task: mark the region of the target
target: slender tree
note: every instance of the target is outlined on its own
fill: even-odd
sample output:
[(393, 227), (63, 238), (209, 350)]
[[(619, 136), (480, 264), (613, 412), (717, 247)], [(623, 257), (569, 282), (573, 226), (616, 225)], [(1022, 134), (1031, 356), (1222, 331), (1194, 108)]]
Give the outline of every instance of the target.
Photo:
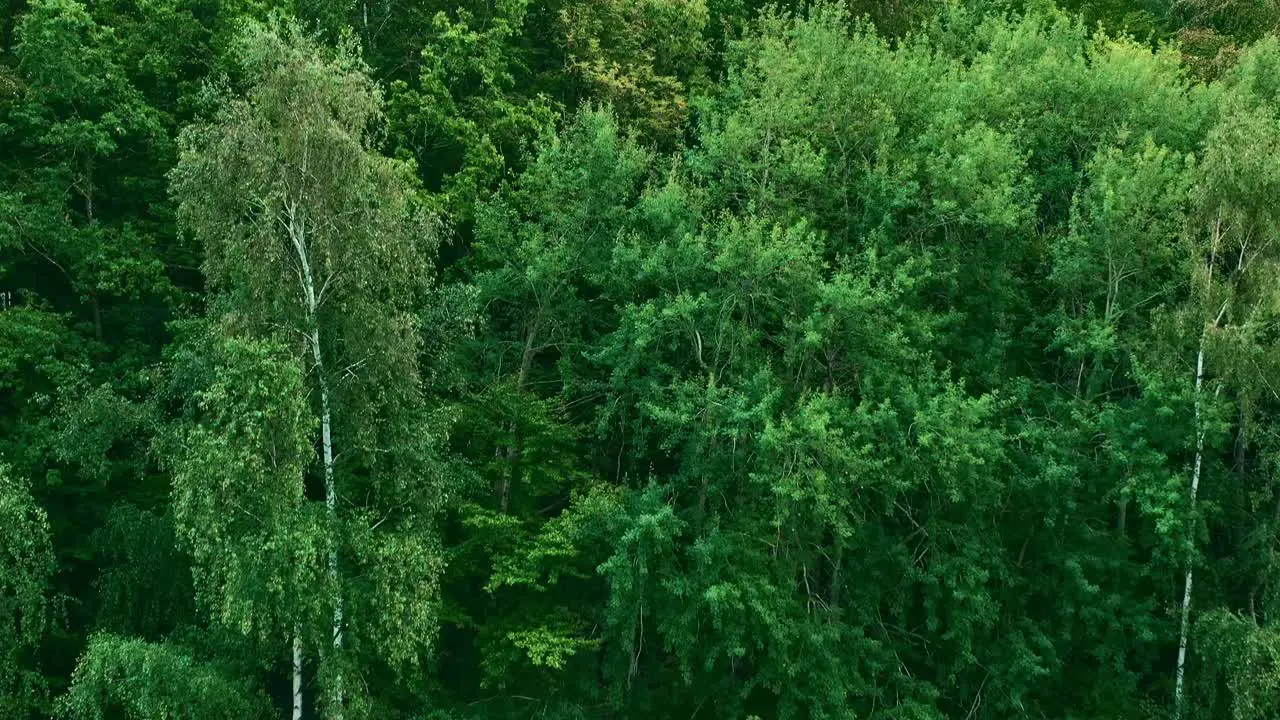
[[(1213, 398), (1228, 390), (1239, 403), (1247, 398), (1250, 386), (1268, 382), (1268, 373), (1258, 359), (1272, 343), (1267, 329), (1280, 313), (1280, 284), (1276, 280), (1280, 257), (1273, 241), (1280, 229), (1280, 215), (1274, 199), (1280, 191), (1280, 109), (1262, 81), (1280, 56), (1280, 48), (1272, 40), (1255, 48), (1228, 80), (1218, 121), (1208, 135), (1199, 188), (1200, 229), (1190, 325), (1199, 335), (1195, 369), (1195, 452), (1188, 495), (1193, 512), (1205, 470), (1207, 421), (1205, 383), (1211, 379), (1206, 363), (1213, 357), (1222, 367), (1215, 373)], [(1194, 546), (1185, 571), (1175, 683), (1174, 716), (1180, 717), (1184, 706), (1184, 676), (1189, 636), (1195, 554)]]
[[(326, 519), (329, 632), (322, 655), (329, 715), (341, 718), (347, 702), (346, 634), (353, 625), (392, 663), (414, 662), (434, 631), (433, 597), (438, 563), (431, 526), (439, 488), (417, 375), (418, 334), (411, 311), (429, 280), (427, 259), (435, 244), (433, 226), (419, 205), (409, 166), (380, 156), (374, 146), (382, 101), (350, 41), (328, 53), (289, 23), (247, 29), (235, 50), (247, 87), (243, 97), (223, 94), (214, 117), (183, 132), (181, 160), (172, 177), (181, 223), (205, 244), (205, 272), (228, 311), (253, 332), (284, 335), (306, 363), (306, 376), (317, 419), (320, 475)], [(372, 606), (391, 604), (380, 614), (351, 618), (350, 586), (344, 579), (344, 567), (368, 586), (359, 600)]]

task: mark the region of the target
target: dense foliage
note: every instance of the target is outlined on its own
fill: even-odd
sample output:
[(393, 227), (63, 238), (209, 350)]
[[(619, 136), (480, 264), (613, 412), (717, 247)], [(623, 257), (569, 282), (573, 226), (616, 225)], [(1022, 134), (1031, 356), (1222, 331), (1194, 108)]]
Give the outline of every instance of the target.
[(647, 718), (1271, 718), (1280, 713), (1280, 29), (1280, 5), (1269, 0), (1026, 2), (761, 3), (745, 0), (356, 1), (6, 0), (0, 34), (0, 716), (18, 718)]

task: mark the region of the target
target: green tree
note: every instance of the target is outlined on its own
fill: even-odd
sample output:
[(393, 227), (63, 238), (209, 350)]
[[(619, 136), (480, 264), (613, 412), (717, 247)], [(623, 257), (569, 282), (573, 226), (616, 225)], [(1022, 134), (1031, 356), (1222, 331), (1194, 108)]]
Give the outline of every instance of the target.
[[(1254, 73), (1272, 65), (1278, 51), (1274, 40), (1257, 46), (1227, 82), (1226, 93), (1221, 102), (1219, 119), (1208, 135), (1198, 191), (1198, 256), (1202, 259), (1194, 271), (1194, 294), (1187, 313), (1189, 332), (1200, 331), (1195, 373), (1197, 430), (1196, 447), (1189, 498), (1195, 505), (1203, 471), (1208, 418), (1202, 419), (1208, 400), (1206, 382), (1212, 385), (1215, 398), (1226, 388), (1246, 413), (1260, 385), (1266, 388), (1274, 374), (1274, 348), (1270, 334), (1261, 329), (1272, 325), (1280, 302), (1280, 286), (1275, 282), (1277, 258), (1268, 242), (1258, 240), (1274, 234), (1280, 221), (1270, 200), (1280, 181), (1280, 168), (1271, 159), (1280, 134), (1273, 97)], [(1192, 596), (1193, 562), (1189, 562), (1185, 577), (1175, 703), (1175, 713), (1182, 711), (1184, 658), (1190, 630), (1189, 612)], [(1247, 415), (1240, 421), (1240, 433), (1246, 430)], [(1243, 434), (1236, 442), (1248, 443)]]
[(100, 634), (92, 637), (76, 669), (71, 689), (60, 703), (64, 716), (80, 720), (105, 720), (110, 717), (131, 720), (160, 717), (181, 718), (185, 720), (229, 720), (233, 718), (268, 718), (268, 704), (262, 695), (238, 680), (215, 660), (198, 656), (189, 649), (174, 643), (153, 644), (141, 640)]
[(25, 481), (13, 476), (8, 466), (0, 465), (0, 523), (5, 528), (0, 543), (0, 622), (4, 626), (3, 638), (0, 642), (0, 709), (8, 716), (19, 717), (42, 710), (45, 699), (44, 679), (34, 661), (46, 631), (50, 616), (50, 578), (55, 568), (48, 521), (44, 511), (35, 502)]
[[(172, 177), (181, 221), (205, 246), (205, 270), (225, 318), (250, 332), (280, 337), (304, 365), (316, 420), (325, 521), (322, 543), (327, 555), (331, 648), (320, 647), (329, 714), (343, 716), (349, 680), (367, 661), (396, 670), (413, 666), (431, 645), (436, 626), (435, 591), (440, 562), (433, 520), (441, 491), (441, 470), (418, 379), (419, 340), (413, 311), (429, 281), (428, 260), (435, 244), (433, 225), (418, 200), (409, 167), (378, 155), (372, 140), (382, 101), (349, 43), (336, 53), (326, 53), (289, 22), (247, 29), (236, 51), (248, 84), (243, 97), (223, 96), (214, 117), (183, 132), (181, 160)], [(355, 634), (357, 655), (347, 652), (347, 634)]]
[(475, 206), (503, 180), (512, 168), (521, 168), (535, 141), (551, 129), (556, 116), (553, 102), (544, 92), (528, 63), (524, 37), (528, 32), (528, 8), (525, 0), (512, 0), (495, 4), (491, 10), (460, 5), (447, 12), (441, 9), (425, 23), (427, 32), (422, 48), (415, 48), (421, 59), (416, 81), (394, 80), (388, 91), (388, 133), (391, 146), (415, 159), (427, 189), (437, 191), (450, 224), (460, 232), (467, 232)]
[(707, 4), (702, 0), (591, 0), (555, 4), (555, 36), (567, 59), (570, 77), (584, 87), (582, 95), (610, 102), (623, 119), (651, 140), (669, 146), (677, 139), (687, 117), (689, 86), (699, 83), (707, 49), (704, 31), (710, 19)]
[(82, 4), (71, 0), (38, 1), (24, 14), (16, 32), (18, 67), (23, 79), (21, 99), (12, 105), (9, 115), (27, 151), (43, 155), (41, 162), (20, 177), (16, 192), (0, 195), (9, 229), (27, 250), (57, 270), (89, 309), (96, 339), (104, 340), (104, 297), (139, 300), (155, 293), (165, 294), (168, 282), (155, 251), (155, 239), (130, 218), (147, 215), (144, 207), (129, 208), (129, 188), (146, 180), (129, 171), (128, 153), (151, 154), (151, 162), (163, 166), (168, 139), (156, 113), (129, 80), (117, 58), (118, 44), (111, 29), (98, 25)]

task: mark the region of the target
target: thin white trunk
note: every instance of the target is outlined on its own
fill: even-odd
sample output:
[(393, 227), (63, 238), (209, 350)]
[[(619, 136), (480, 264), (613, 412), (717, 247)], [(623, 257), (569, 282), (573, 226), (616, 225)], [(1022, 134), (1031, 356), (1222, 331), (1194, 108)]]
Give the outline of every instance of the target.
[[(1181, 718), (1184, 701), (1184, 672), (1189, 629), (1189, 612), (1193, 582), (1193, 571), (1189, 560), (1185, 576), (1183, 597), (1181, 607), (1181, 622), (1175, 684), (1174, 719)], [(1195, 392), (1196, 449), (1190, 493), (1191, 507), (1195, 505), (1201, 474), (1205, 432), (1201, 417), (1201, 408), (1204, 373), (1204, 347), (1205, 339), (1202, 335), (1197, 361)]]
[[(334, 479), (334, 464), (331, 423), (331, 416), (328, 386), (324, 375), (320, 342), (320, 334), (313, 321), (313, 326), (310, 337), (320, 393), (322, 450), (326, 499), (326, 507), (331, 520), (336, 518), (336, 489)], [(340, 595), (335, 589), (333, 625), (333, 643), (335, 648), (342, 648), (342, 607)], [(329, 568), (330, 580), (336, 581), (338, 568), (336, 546), (329, 551)]]
[(292, 711), (292, 720), (301, 720), (303, 709), (302, 672), (303, 655), (300, 635), (296, 629), (292, 642), (292, 688), (293, 692)]
[[(287, 207), (289, 234), (299, 261), (299, 274), (307, 315), (308, 333), (321, 404), (321, 425), (322, 455), (327, 513), (336, 528), (337, 495), (334, 477), (334, 460), (329, 390), (324, 365), (318, 317), (319, 300), (306, 243), (305, 218), (299, 214), (296, 202)], [(343, 602), (339, 585), (338, 556), (335, 542), (331, 547), (328, 558), (328, 572), (333, 591), (332, 644), (336, 652), (342, 648)], [(338, 720), (343, 716), (343, 682), (340, 670), (334, 675), (330, 716)]]
[[(334, 478), (334, 459), (332, 446), (331, 417), (328, 386), (324, 375), (318, 327), (313, 319), (311, 337), (313, 354), (320, 391), (321, 409), (322, 454), (324, 466), (326, 505), (330, 520), (336, 522), (337, 496)], [(338, 582), (338, 556), (335, 542), (331, 547), (328, 558), (328, 571), (333, 590), (332, 642), (335, 651), (341, 650), (343, 642), (343, 602)], [(340, 670), (334, 676), (332, 717), (342, 720), (343, 680)]]

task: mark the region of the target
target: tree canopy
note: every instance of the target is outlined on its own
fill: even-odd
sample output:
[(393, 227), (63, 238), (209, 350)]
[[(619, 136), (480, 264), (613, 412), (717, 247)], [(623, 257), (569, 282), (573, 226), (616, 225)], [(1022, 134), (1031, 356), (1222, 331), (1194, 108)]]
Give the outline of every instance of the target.
[(744, 0), (575, 0), (272, 2), (9, 0), (0, 16), (0, 556), (0, 716), (19, 718), (396, 718), (1001, 719), (1011, 717), (1261, 719), (1280, 713), (1280, 80), (1280, 7), (1271, 1), (755, 3)]

